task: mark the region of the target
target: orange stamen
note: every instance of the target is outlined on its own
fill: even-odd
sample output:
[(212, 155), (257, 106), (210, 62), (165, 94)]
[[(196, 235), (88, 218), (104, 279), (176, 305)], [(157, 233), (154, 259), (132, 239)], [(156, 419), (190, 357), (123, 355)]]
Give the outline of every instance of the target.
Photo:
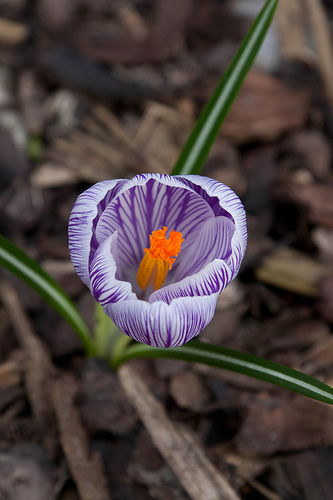
[(149, 283), (154, 285), (155, 290), (161, 288), (166, 278), (168, 270), (172, 269), (172, 265), (179, 253), (181, 248), (181, 243), (185, 240), (182, 237), (182, 233), (172, 230), (167, 240), (165, 236), (168, 228), (164, 226), (163, 228), (156, 231), (153, 231), (149, 238), (150, 244), (150, 248), (145, 248), (144, 250), (145, 254), (140, 264), (137, 275), (137, 280), (139, 287), (145, 290)]

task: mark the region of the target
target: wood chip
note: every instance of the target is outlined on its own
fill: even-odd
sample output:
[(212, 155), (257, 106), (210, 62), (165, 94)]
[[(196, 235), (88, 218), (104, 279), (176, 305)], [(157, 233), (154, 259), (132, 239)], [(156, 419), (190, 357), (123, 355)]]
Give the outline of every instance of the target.
[(54, 483), (53, 470), (44, 449), (33, 443), (20, 443), (11, 447), (5, 451), (0, 450), (0, 500), (56, 500)]
[[(327, 374), (332, 370), (333, 364), (333, 339), (331, 333), (327, 337), (321, 338), (308, 350), (304, 353), (299, 356), (298, 364), (297, 368), (306, 373), (310, 375), (317, 376), (318, 372), (324, 370)], [(332, 385), (332, 380), (329, 379), (325, 381), (328, 385)]]
[(332, 323), (333, 321), (333, 273), (324, 277), (320, 284), (319, 289), (319, 299), (318, 308), (323, 318)]
[(16, 335), (24, 350), (27, 358), (24, 364), (26, 387), (33, 414), (37, 422), (40, 426), (44, 426), (51, 411), (49, 403), (46, 397), (46, 385), (55, 372), (48, 352), (40, 340), (35, 334), (27, 317), (19, 299), (18, 295), (12, 286), (4, 282), (0, 284), (0, 292), (2, 300), (6, 307), (10, 316)]
[(192, 121), (189, 117), (184, 115), (170, 107), (154, 102), (152, 102), (147, 105), (146, 111), (134, 139), (138, 146), (139, 150), (143, 152), (146, 158), (153, 160), (159, 167), (158, 172), (165, 173), (169, 173), (178, 157), (191, 129)]
[(316, 246), (320, 253), (321, 260), (329, 263), (333, 263), (333, 229), (317, 226), (312, 232), (311, 236)]
[(313, 35), (318, 55), (318, 64), (325, 88), (327, 96), (332, 106), (333, 104), (333, 50), (331, 32), (329, 22), (321, 0), (305, 0), (305, 6), (307, 10), (308, 16), (307, 15), (309, 25)]
[(72, 169), (65, 166), (49, 163), (45, 163), (38, 166), (34, 171), (31, 176), (31, 182), (33, 186), (42, 189), (56, 188), (59, 187), (64, 186), (78, 182), (78, 176), (76, 172)]
[(11, 45), (16, 45), (22, 43), (26, 41), (30, 33), (28, 26), (21, 23), (4, 18), (0, 18), (0, 44)]
[(172, 499), (179, 500), (188, 500), (189, 498), (179, 482), (154, 445), (147, 431), (143, 427), (136, 441), (136, 445), (132, 456), (127, 468), (127, 472), (130, 478), (136, 483), (143, 484), (148, 488), (149, 494), (149, 499), (153, 500), (168, 500)]
[(239, 496), (231, 487), (223, 476), (207, 458), (203, 451), (195, 442), (189, 433), (173, 424), (166, 414), (164, 409), (152, 394), (138, 373), (128, 364), (123, 364), (118, 371), (119, 379), (130, 401), (138, 412), (146, 428), (157, 448), (173, 470), (191, 499), (196, 500), (222, 500), (239, 500)]
[(333, 411), (332, 407), (298, 395), (290, 397), (290, 395), (284, 398), (280, 397), (275, 394), (262, 393), (253, 399), (242, 427), (236, 438), (237, 445), (240, 452), (245, 454), (266, 456), (279, 452), (287, 452), (303, 450), (312, 447), (333, 445)]
[(63, 376), (54, 383), (53, 390), (53, 402), (59, 428), (61, 443), (70, 469), (80, 495), (80, 500), (110, 500), (110, 495), (108, 491), (107, 484), (102, 465), (99, 455), (95, 453), (90, 454), (88, 437), (82, 425), (76, 408), (74, 402), (74, 398), (77, 392), (77, 388), (75, 380), (70, 376)]
[(331, 500), (333, 497), (333, 447), (321, 450), (313, 450), (289, 456), (278, 461), (273, 468), (273, 473), (271, 478), (271, 482), (273, 486), (281, 495), (283, 499), (304, 500)]
[(19, 384), (21, 380), (21, 371), (19, 363), (18, 365), (19, 359), (15, 360), (8, 360), (0, 365), (0, 389), (9, 387), (14, 386)]
[(286, 186), (287, 192), (293, 201), (302, 206), (307, 210), (308, 217), (312, 223), (319, 224), (332, 228), (333, 228), (333, 186), (327, 183), (322, 183), (316, 182), (312, 183), (306, 182), (298, 182), (296, 178), (296, 181), (292, 181)]
[(159, 33), (161, 33), (165, 36), (170, 37), (173, 42), (172, 35), (176, 33), (180, 36), (183, 36), (186, 29), (190, 13), (193, 6), (193, 0), (183, 0), (180, 2), (177, 0), (159, 0), (156, 4), (155, 11), (156, 27)]
[(318, 296), (318, 287), (321, 280), (325, 277), (333, 272), (333, 267), (319, 262), (296, 250), (285, 247), (280, 247), (263, 260), (261, 264), (255, 271), (256, 277), (260, 280), (271, 285), (302, 295), (313, 297)]
[(169, 387), (170, 393), (180, 408), (185, 408), (196, 411), (200, 411), (209, 400), (211, 396), (210, 392), (203, 382), (200, 376), (192, 371), (186, 371), (175, 375), (171, 378)]
[(234, 103), (223, 126), (223, 135), (240, 143), (246, 143), (257, 140), (271, 141), (279, 137), (286, 132), (304, 125), (308, 115), (310, 100), (309, 92), (301, 88), (290, 88), (282, 81), (272, 76), (251, 70), (246, 79), (241, 90)]
[(98, 105), (93, 108), (93, 116), (105, 127), (106, 131), (106, 135), (110, 135), (114, 136), (117, 140), (117, 142), (122, 142), (127, 148), (132, 149), (133, 147), (133, 140), (126, 130), (122, 125), (116, 116), (104, 106)]
[(74, 42), (82, 53), (90, 59), (95, 60), (108, 65), (125, 64), (131, 65), (165, 61), (173, 55), (173, 48), (169, 39), (158, 32), (153, 30), (147, 31), (146, 36), (138, 39), (137, 36), (125, 36), (123, 32), (118, 36), (106, 29), (91, 26), (73, 30), (72, 37)]
[(138, 418), (136, 413), (126, 397), (115, 374), (111, 372), (107, 364), (98, 360), (90, 359), (81, 367), (80, 374), (80, 407), (82, 418), (87, 429), (93, 434), (105, 432), (120, 436), (126, 436), (134, 428), (137, 423)]
[(315, 179), (324, 181), (330, 175), (332, 160), (332, 144), (330, 138), (320, 131), (313, 129), (302, 129), (289, 135), (283, 143), (281, 152), (284, 157), (283, 167), (288, 169), (292, 173), (296, 170), (309, 170)]
[(131, 2), (124, 2), (123, 4), (119, 4), (118, 9), (115, 10), (115, 13), (119, 19), (124, 29), (134, 38), (138, 40), (143, 39), (148, 35), (148, 27), (146, 22), (135, 7)]
[(306, 49), (304, 25), (304, 9), (303, 0), (280, 0), (276, 13), (277, 28), (279, 32), (282, 51), (284, 57), (292, 60), (297, 59), (304, 60), (306, 53)]

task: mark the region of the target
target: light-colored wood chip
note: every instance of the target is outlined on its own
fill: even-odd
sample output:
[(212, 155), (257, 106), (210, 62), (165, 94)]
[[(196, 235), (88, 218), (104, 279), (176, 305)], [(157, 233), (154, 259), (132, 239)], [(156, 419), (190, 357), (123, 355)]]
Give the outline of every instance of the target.
[(318, 56), (318, 65), (320, 73), (321, 73), (327, 96), (332, 106), (333, 104), (333, 51), (332, 38), (328, 18), (325, 12), (323, 4), (321, 0), (304, 0), (305, 5), (308, 13), (308, 22), (311, 28)]
[(0, 364), (0, 388), (5, 388), (19, 384), (21, 380), (21, 371), (20, 367), (18, 363), (19, 360), (13, 361), (15, 360), (9, 360)]
[(302, 295), (313, 297), (318, 296), (318, 285), (322, 279), (333, 272), (333, 266), (321, 263), (296, 250), (282, 246), (265, 258), (255, 271), (256, 277), (260, 280), (268, 284)]
[(9, 45), (16, 45), (22, 43), (27, 40), (30, 33), (29, 27), (21, 23), (8, 19), (4, 18), (0, 18), (0, 44)]
[(223, 476), (208, 459), (201, 447), (196, 443), (188, 431), (175, 425), (168, 417), (164, 409), (151, 392), (137, 371), (127, 363), (119, 368), (118, 373), (121, 383), (130, 401), (137, 411), (154, 443), (176, 475), (191, 499), (196, 500), (240, 500), (238, 495)]
[(32, 185), (40, 189), (44, 189), (55, 188), (71, 184), (75, 184), (78, 180), (78, 176), (76, 172), (66, 166), (49, 163), (45, 163), (38, 166), (34, 171), (31, 176), (31, 181)]
[(276, 12), (276, 20), (278, 29), (280, 36), (280, 40), (283, 56), (288, 59), (295, 59), (304, 60), (306, 57), (307, 48), (306, 44), (304, 28), (304, 9), (303, 0), (280, 0)]

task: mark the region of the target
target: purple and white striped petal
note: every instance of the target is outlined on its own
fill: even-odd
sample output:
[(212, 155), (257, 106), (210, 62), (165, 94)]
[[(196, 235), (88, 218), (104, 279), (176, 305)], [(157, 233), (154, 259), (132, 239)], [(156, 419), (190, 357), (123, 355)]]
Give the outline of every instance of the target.
[(179, 281), (186, 277), (193, 275), (204, 269), (206, 265), (217, 259), (227, 261), (232, 253), (232, 249), (231, 245), (232, 239), (235, 229), (234, 223), (227, 217), (218, 216), (214, 218), (210, 218), (195, 231), (188, 236), (189, 242), (181, 252), (168, 276), (169, 280), (166, 283)]
[(158, 347), (173, 347), (182, 345), (187, 342), (200, 333), (205, 326), (209, 323), (214, 315), (218, 293), (207, 296), (193, 297), (181, 297), (173, 301), (169, 304), (161, 301), (157, 301), (151, 304), (147, 302), (139, 300), (129, 300), (106, 305), (104, 311), (122, 331), (135, 340), (150, 345)]
[(132, 292), (132, 288), (130, 282), (120, 281), (116, 278), (117, 268), (117, 245), (118, 233), (116, 232), (101, 243), (95, 253), (90, 268), (90, 284), (91, 290), (96, 300), (103, 306), (110, 302), (115, 302), (133, 299), (137, 296)]
[[(149, 235), (155, 230), (164, 226), (182, 232), (185, 239), (182, 250), (185, 251), (187, 246), (191, 245), (191, 232), (195, 232), (205, 221), (213, 218), (214, 214), (209, 205), (201, 197), (186, 186), (181, 186), (178, 180), (174, 186), (172, 176), (167, 184), (162, 183), (153, 178), (146, 180), (146, 184), (131, 187), (127, 183), (126, 191), (119, 194), (108, 206), (101, 216), (96, 229), (96, 239), (101, 240), (106, 235), (118, 230), (119, 234), (119, 247), (123, 249), (120, 253), (121, 262), (121, 279), (127, 280), (133, 267), (137, 270), (144, 254), (144, 250), (149, 244)], [(159, 210), (152, 210), (157, 206)]]
[(230, 269), (224, 261), (216, 259), (199, 272), (180, 281), (161, 288), (153, 292), (150, 296), (148, 302), (153, 303), (156, 301), (162, 301), (170, 304), (172, 300), (177, 299), (180, 297), (185, 297), (208, 296), (216, 293), (219, 295), (230, 282), (232, 280), (233, 276)]
[(247, 241), (247, 233), (246, 214), (244, 208), (237, 195), (227, 186), (219, 182), (209, 178), (196, 175), (178, 176), (182, 181), (205, 199), (210, 198), (209, 202), (212, 209), (216, 210), (215, 206), (210, 203), (215, 198), (218, 202), (219, 207), (223, 209), (232, 216), (235, 226), (235, 233), (232, 242), (233, 251), (230, 257), (229, 262), (236, 276), (238, 272), (246, 249)]
[(69, 250), (71, 259), (74, 267), (81, 280), (89, 287), (90, 285), (89, 264), (92, 248), (96, 246), (92, 243), (93, 235), (93, 225), (113, 197), (116, 189), (123, 185), (126, 181), (122, 180), (111, 180), (107, 181), (102, 181), (96, 184), (81, 194), (76, 201), (71, 213), (69, 223)]

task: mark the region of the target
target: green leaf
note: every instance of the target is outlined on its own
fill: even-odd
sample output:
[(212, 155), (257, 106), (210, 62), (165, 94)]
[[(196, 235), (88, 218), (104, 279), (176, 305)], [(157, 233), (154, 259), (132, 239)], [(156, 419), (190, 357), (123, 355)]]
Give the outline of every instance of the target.
[(96, 356), (110, 361), (111, 367), (113, 367), (114, 360), (119, 358), (132, 340), (131, 338), (126, 335), (112, 322), (111, 318), (104, 313), (103, 307), (96, 303), (95, 310), (94, 332), (93, 339), (93, 343)]
[(211, 366), (229, 370), (259, 379), (279, 386), (319, 401), (333, 405), (333, 389), (324, 383), (312, 377), (285, 366), (259, 357), (218, 346), (195, 341), (192, 341), (184, 346), (166, 349), (152, 347), (141, 344), (135, 344), (127, 348), (127, 349), (117, 361), (117, 367), (124, 362), (130, 359), (137, 358), (163, 358), (176, 359), (185, 361), (205, 364)]
[(75, 330), (82, 342), (87, 353), (94, 354), (91, 340), (90, 331), (73, 303), (60, 287), (37, 263), (4, 237), (0, 234), (0, 265), (6, 268), (13, 273), (39, 293), (66, 321)]
[(44, 147), (43, 142), (40, 136), (36, 135), (31, 135), (28, 140), (27, 149), (27, 153), (29, 160), (30, 160), (35, 163), (41, 161)]
[(245, 78), (253, 63), (272, 20), (278, 1), (279, 0), (268, 0), (256, 19), (243, 41), (239, 49), (210, 99), (205, 107), (182, 152), (172, 172), (173, 175), (199, 174), (231, 106), (240, 89)]

